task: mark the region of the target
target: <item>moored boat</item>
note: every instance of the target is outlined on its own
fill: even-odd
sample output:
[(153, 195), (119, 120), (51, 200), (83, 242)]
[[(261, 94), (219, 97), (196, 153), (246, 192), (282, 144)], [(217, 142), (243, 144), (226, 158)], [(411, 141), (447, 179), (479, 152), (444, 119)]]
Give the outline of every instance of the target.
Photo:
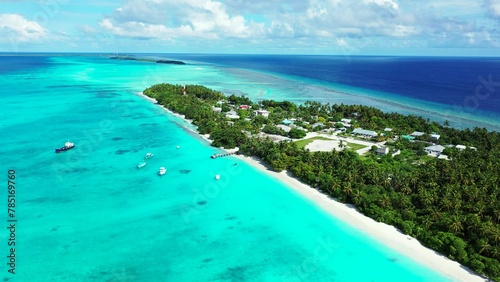
[(137, 167), (139, 169), (140, 169), (146, 165), (146, 162), (142, 162), (138, 164)]
[(74, 148), (75, 147), (74, 143), (68, 141), (66, 142), (65, 142), (64, 146), (58, 149), (56, 147), (55, 152), (56, 153), (58, 153), (66, 151)]
[(148, 159), (153, 157), (153, 153), (149, 153), (149, 152), (145, 155), (145, 159)]
[(160, 167), (158, 174), (161, 176), (165, 174), (167, 170), (166, 169), (165, 167)]

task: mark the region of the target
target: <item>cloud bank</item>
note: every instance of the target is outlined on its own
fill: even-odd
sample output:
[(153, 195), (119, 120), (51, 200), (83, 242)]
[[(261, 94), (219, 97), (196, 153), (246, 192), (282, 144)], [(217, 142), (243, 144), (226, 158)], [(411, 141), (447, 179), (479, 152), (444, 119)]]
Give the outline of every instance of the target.
[(37, 23), (26, 19), (22, 16), (18, 14), (0, 14), (0, 37), (5, 39), (7, 38), (14, 42), (24, 42), (37, 41), (46, 37), (48, 33), (46, 29), (41, 26)]

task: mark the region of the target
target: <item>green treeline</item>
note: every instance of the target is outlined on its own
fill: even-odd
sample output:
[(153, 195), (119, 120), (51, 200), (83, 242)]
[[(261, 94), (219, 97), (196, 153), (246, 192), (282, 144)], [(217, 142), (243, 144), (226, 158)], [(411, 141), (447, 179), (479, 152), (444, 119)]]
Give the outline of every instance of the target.
[[(478, 273), (500, 282), (500, 134), (479, 128), (460, 130), (439, 124), (417, 116), (407, 116), (395, 113), (385, 113), (375, 108), (357, 105), (332, 105), (309, 101), (300, 106), (290, 102), (264, 101), (257, 103), (235, 97), (230, 101), (220, 93), (201, 86), (187, 86), (187, 95), (183, 95), (182, 86), (160, 84), (147, 89), (143, 92), (173, 111), (183, 114), (199, 127), (200, 133), (210, 134), (215, 146), (238, 146), (241, 154), (257, 156), (270, 165), (276, 171), (287, 170), (303, 182), (342, 202), (354, 204), (360, 212), (378, 221), (393, 225), (404, 233), (416, 238), (423, 244), (469, 267)], [(264, 128), (271, 130), (282, 121), (293, 117), (304, 129), (313, 130), (334, 127), (342, 117), (352, 119), (353, 126), (379, 131), (387, 127), (393, 128), (392, 132), (378, 138), (386, 139), (392, 148), (401, 150), (401, 154), (380, 156), (373, 153), (361, 156), (350, 150), (323, 152), (310, 152), (291, 141), (274, 142), (267, 138), (259, 138), (257, 134)], [(445, 160), (423, 156), (422, 149), (431, 140), (428, 134), (421, 137), (421, 142), (411, 142), (401, 139), (393, 140), (392, 136), (408, 134), (414, 131), (441, 134), (438, 144), (460, 144), (477, 148), (460, 150), (446, 148), (450, 160)], [(229, 122), (223, 113), (215, 112), (211, 107), (224, 100), (237, 105), (243, 103), (268, 110), (270, 114), (268, 118), (259, 116), (246, 119), (252, 115), (242, 115), (240, 119)], [(316, 121), (325, 125), (312, 126)]]

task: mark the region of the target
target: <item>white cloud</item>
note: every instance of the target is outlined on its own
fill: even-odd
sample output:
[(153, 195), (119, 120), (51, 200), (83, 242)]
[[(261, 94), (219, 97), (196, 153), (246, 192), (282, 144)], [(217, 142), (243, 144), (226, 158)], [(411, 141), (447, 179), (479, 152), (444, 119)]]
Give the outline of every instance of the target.
[(345, 39), (341, 38), (336, 38), (335, 42), (337, 46), (347, 48), (349, 45)]
[(239, 15), (229, 15), (222, 3), (210, 0), (186, 0), (181, 3), (174, 0), (128, 0), (123, 6), (115, 10), (111, 16), (107, 17), (101, 21), (100, 25), (107, 30), (119, 36), (132, 37), (138, 37), (162, 39), (191, 38), (213, 39), (226, 38), (248, 38), (255, 34), (262, 29), (260, 25), (253, 23), (249, 24), (243, 16)]
[(36, 41), (45, 38), (47, 35), (47, 30), (41, 26), (37, 23), (26, 19), (22, 16), (17, 14), (0, 14), (0, 35), (4, 38), (8, 38), (14, 42), (25, 42)]
[(398, 10), (399, 8), (399, 7), (398, 3), (392, 0), (363, 0), (363, 3), (368, 4), (372, 4), (372, 3), (382, 7), (387, 6), (385, 7), (390, 7), (393, 9)]
[[(320, 46), (335, 46), (343, 48), (381, 48), (395, 46), (404, 46), (410, 49), (412, 44), (440, 47), (444, 46), (461, 47), (486, 45), (490, 46), (499, 40), (494, 28), (485, 26), (483, 22), (478, 22), (465, 12), (472, 11), (477, 14), (482, 8), (477, 4), (463, 4), (458, 0), (422, 0), (418, 2), (391, 0), (364, 0), (360, 1), (344, 0), (294, 0), (290, 1), (278, 0), (182, 0), (126, 0), (123, 5), (101, 20), (100, 25), (104, 31), (115, 36), (171, 42), (179, 46), (194, 45), (226, 46), (252, 48), (290, 48), (314, 49)], [(490, 16), (500, 18), (500, 0), (483, 0)]]
[(487, 10), (488, 15), (493, 18), (499, 20), (500, 20), (500, 0), (485, 0), (483, 5)]

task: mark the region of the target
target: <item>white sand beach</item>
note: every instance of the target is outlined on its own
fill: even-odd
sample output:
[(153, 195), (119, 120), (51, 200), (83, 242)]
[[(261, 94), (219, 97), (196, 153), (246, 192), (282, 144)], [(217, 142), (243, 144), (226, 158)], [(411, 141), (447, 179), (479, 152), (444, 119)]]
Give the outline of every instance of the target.
[(427, 267), (431, 268), (455, 281), (488, 281), (483, 278), (473, 273), (457, 262), (453, 261), (438, 253), (421, 245), (419, 241), (402, 233), (394, 227), (383, 223), (378, 222), (360, 213), (355, 209), (337, 201), (309, 186), (290, 176), (285, 171), (278, 173), (270, 170), (256, 158), (236, 155), (236, 157), (280, 181), (290, 188), (299, 193), (310, 200), (333, 216), (347, 223), (387, 246)]
[[(378, 222), (360, 213), (355, 209), (346, 204), (340, 203), (324, 194), (292, 177), (288, 175), (286, 171), (278, 173), (270, 170), (258, 159), (239, 155), (234, 156), (266, 174), (276, 179), (314, 203), (333, 216), (361, 231), (385, 245), (427, 267), (433, 269), (454, 281), (478, 282), (487, 280), (475, 274), (457, 262), (453, 261), (438, 253), (421, 245), (419, 241), (402, 233), (394, 227), (383, 223)], [(146, 96), (139, 92), (138, 94), (156, 104), (156, 100)], [(185, 118), (182, 115), (176, 114), (164, 108), (169, 113), (181, 118)], [(326, 146), (332, 146), (331, 140), (323, 143)], [(328, 151), (333, 148), (318, 148), (318, 150)], [(198, 135), (209, 143), (207, 136)], [(314, 144), (318, 146), (324, 142)], [(234, 150), (228, 150), (228, 152), (234, 152)], [(190, 122), (184, 119), (188, 124)]]

